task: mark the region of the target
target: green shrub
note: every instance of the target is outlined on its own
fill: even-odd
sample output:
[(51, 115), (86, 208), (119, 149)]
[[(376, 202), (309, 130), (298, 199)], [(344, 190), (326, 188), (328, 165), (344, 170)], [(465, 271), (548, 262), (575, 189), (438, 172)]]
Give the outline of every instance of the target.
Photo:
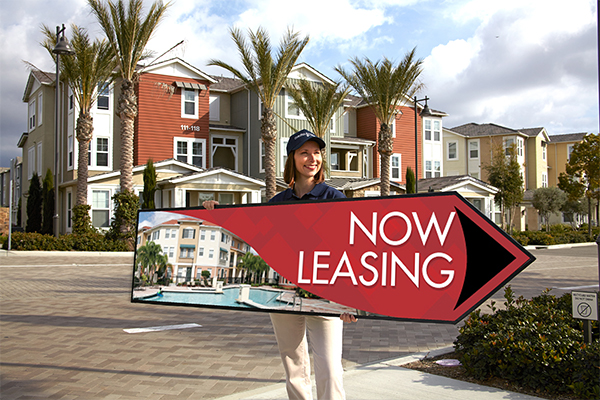
[(566, 294), (559, 298), (545, 293), (530, 300), (525, 300), (522, 296), (515, 300), (512, 290), (508, 287), (505, 292), (505, 309), (498, 311), (492, 303), (492, 315), (482, 315), (479, 309), (472, 313), (459, 330), (459, 335), (455, 342), (455, 349), (461, 354), (460, 359), (468, 373), (474, 377), (480, 379), (499, 377), (536, 390), (552, 393), (571, 392), (585, 398), (593, 398), (600, 390), (598, 375), (600, 364), (600, 346), (597, 336), (591, 345), (583, 344), (582, 322), (574, 319), (571, 314), (571, 294)]
[[(36, 233), (14, 232), (11, 239), (11, 247), (13, 250), (34, 251), (107, 251), (128, 251), (127, 243), (120, 241), (115, 241), (107, 239), (102, 233), (94, 232), (79, 235), (75, 234), (69, 234), (63, 235), (57, 238), (55, 236)], [(2, 248), (7, 250), (7, 242), (3, 242)]]

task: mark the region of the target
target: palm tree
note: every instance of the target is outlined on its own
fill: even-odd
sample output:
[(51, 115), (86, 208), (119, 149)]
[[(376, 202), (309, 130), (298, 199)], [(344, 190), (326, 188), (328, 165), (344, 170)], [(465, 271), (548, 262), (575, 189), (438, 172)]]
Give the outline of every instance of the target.
[[(61, 75), (67, 82), (79, 107), (79, 112), (76, 125), (76, 137), (78, 141), (78, 160), (76, 205), (87, 205), (88, 153), (89, 143), (93, 136), (93, 120), (91, 111), (99, 95), (106, 86), (111, 84), (115, 65), (115, 58), (111, 48), (106, 40), (95, 40), (91, 42), (85, 29), (72, 25), (73, 37), (71, 45), (75, 53), (74, 57), (61, 57)], [(42, 45), (56, 61), (56, 56), (52, 53), (56, 39), (55, 34), (44, 24), (41, 29), (46, 37)]]
[(123, 0), (115, 2), (108, 0), (107, 4), (98, 0), (87, 0), (101, 26), (113, 51), (116, 55), (118, 69), (121, 79), (121, 91), (116, 110), (121, 120), (120, 134), (121, 144), (120, 169), (120, 193), (133, 192), (133, 152), (134, 122), (138, 112), (137, 99), (134, 89), (139, 78), (138, 63), (152, 55), (146, 48), (147, 44), (158, 26), (163, 19), (170, 3), (164, 4), (159, 0), (152, 4), (147, 14), (143, 17), (143, 0), (130, 0), (126, 6)]
[(373, 111), (380, 124), (378, 139), (378, 151), (381, 157), (381, 196), (388, 196), (390, 191), (390, 160), (393, 150), (393, 140), (390, 127), (396, 113), (396, 108), (404, 104), (407, 98), (412, 98), (424, 85), (417, 80), (421, 74), (423, 60), (415, 57), (416, 47), (409, 51), (397, 66), (390, 60), (384, 57), (383, 60), (373, 62), (368, 58), (360, 59), (356, 57), (349, 60), (353, 67), (353, 72), (348, 72), (339, 65), (335, 68), (361, 97), (366, 101)]
[(140, 272), (147, 275), (151, 284), (154, 283), (155, 272), (165, 272), (168, 265), (168, 259), (167, 255), (163, 254), (161, 246), (152, 241), (137, 249), (137, 258), (136, 260), (139, 267), (141, 267)]
[[(292, 97), (295, 103), (306, 119), (312, 132), (321, 138), (325, 140), (326, 133), (330, 130), (330, 126), (337, 111), (350, 91), (349, 87), (337, 82), (333, 84), (325, 82), (319, 83), (302, 79), (302, 80), (287, 81), (286, 89)], [(327, 158), (324, 154), (324, 160)]]
[(276, 59), (273, 59), (271, 48), (270, 38), (266, 30), (260, 27), (255, 32), (248, 30), (249, 44), (240, 29), (233, 27), (230, 31), (231, 36), (237, 47), (244, 68), (244, 72), (223, 61), (213, 59), (209, 61), (208, 65), (219, 66), (229, 71), (236, 77), (244, 82), (248, 88), (252, 90), (259, 96), (262, 106), (261, 136), (265, 146), (265, 170), (266, 196), (268, 200), (276, 194), (276, 162), (275, 152), (277, 136), (277, 130), (273, 108), (276, 100), (288, 76), (301, 53), (309, 41), (309, 36), (299, 39), (299, 34), (288, 29), (281, 41)]

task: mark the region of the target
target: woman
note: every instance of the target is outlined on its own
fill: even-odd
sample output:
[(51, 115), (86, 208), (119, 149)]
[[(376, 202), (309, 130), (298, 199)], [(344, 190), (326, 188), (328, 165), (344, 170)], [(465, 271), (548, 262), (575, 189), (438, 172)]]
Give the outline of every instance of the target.
[[(286, 375), (286, 387), (289, 399), (312, 399), (310, 375), (310, 362), (307, 339), (307, 330), (314, 359), (317, 394), (317, 398), (330, 400), (345, 399), (342, 378), (343, 370), (341, 361), (342, 357), (343, 322), (357, 322), (353, 315), (346, 313), (342, 314), (339, 319), (332, 317), (276, 313), (270, 315)], [(275, 202), (301, 200), (315, 200), (346, 197), (342, 193), (324, 183), (322, 152), (326, 145), (323, 140), (308, 130), (301, 130), (290, 137), (287, 146), (287, 159), (284, 171), (284, 180), (290, 187), (272, 198), (269, 202)], [(202, 205), (209, 210), (219, 203), (215, 201), (206, 201)]]

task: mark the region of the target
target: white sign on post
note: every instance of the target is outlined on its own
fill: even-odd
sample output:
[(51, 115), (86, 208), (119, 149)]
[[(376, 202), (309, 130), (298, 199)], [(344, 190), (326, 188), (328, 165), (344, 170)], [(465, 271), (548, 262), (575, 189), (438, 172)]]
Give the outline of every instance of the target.
[(578, 319), (593, 320), (598, 320), (598, 296), (596, 292), (578, 292), (572, 291), (572, 305), (573, 317)]

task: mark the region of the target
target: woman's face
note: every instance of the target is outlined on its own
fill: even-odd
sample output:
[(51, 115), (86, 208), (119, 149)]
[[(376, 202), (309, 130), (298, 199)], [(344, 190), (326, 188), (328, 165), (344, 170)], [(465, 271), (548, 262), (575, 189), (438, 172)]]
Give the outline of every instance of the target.
[(322, 158), (320, 146), (315, 142), (311, 140), (305, 142), (303, 146), (294, 152), (294, 161), (295, 167), (299, 175), (307, 179), (313, 179), (322, 167)]

